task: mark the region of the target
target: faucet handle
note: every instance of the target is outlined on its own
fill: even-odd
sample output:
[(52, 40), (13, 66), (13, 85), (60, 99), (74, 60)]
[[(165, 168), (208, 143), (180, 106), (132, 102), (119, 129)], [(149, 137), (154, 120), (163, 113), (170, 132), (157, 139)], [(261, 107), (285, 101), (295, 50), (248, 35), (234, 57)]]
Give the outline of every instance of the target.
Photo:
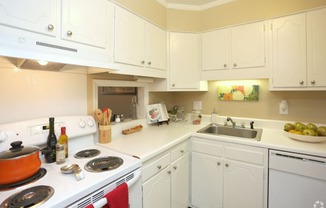
[(250, 128), (253, 129), (254, 129), (254, 121), (251, 121), (250, 124)]

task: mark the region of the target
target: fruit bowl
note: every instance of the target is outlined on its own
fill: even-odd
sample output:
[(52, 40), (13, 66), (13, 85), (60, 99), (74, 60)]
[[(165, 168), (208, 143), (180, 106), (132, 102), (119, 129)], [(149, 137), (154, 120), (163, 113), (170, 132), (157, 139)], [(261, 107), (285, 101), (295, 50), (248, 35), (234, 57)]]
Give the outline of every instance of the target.
[(289, 138), (301, 141), (313, 143), (323, 142), (326, 141), (326, 136), (314, 136), (302, 135), (288, 132), (284, 131), (285, 136), (289, 137)]

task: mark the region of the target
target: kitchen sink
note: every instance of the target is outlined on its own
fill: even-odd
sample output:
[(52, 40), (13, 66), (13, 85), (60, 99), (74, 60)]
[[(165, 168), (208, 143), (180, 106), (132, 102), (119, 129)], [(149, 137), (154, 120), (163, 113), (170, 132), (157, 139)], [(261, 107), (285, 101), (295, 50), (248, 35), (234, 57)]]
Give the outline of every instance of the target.
[(252, 129), (236, 127), (223, 126), (219, 125), (213, 125), (211, 124), (197, 131), (197, 133), (201, 133), (213, 135), (224, 135), (242, 138), (251, 139), (259, 141), (261, 140), (262, 130), (263, 129)]

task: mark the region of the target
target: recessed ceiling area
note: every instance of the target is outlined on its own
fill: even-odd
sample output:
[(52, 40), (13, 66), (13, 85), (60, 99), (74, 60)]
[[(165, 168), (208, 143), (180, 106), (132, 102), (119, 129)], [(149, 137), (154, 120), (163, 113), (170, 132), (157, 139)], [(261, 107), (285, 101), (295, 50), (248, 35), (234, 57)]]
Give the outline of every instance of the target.
[(177, 9), (184, 10), (188, 10), (199, 11), (214, 7), (228, 3), (235, 1), (236, 0), (157, 0), (158, 2), (167, 8)]

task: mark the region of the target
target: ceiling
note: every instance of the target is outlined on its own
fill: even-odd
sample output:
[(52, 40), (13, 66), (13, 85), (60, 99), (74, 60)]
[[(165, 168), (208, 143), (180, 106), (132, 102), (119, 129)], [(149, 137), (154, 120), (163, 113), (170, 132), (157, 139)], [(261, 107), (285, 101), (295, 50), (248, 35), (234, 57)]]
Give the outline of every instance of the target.
[(160, 3), (167, 8), (170, 8), (184, 10), (190, 10), (199, 11), (204, 10), (209, 8), (218, 6), (224, 4), (229, 3), (234, 1), (236, 0), (156, 0)]

